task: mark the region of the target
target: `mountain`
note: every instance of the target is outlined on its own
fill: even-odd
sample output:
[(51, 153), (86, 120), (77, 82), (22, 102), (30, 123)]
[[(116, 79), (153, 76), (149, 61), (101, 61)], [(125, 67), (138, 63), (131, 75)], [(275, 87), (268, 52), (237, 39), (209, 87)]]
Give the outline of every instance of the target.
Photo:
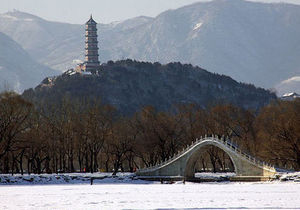
[(103, 103), (112, 105), (118, 109), (122, 114), (131, 114), (137, 111), (144, 106), (150, 105), (154, 107), (158, 110), (168, 111), (172, 110), (172, 105), (185, 104), (197, 104), (203, 107), (217, 103), (231, 103), (241, 107), (248, 108), (256, 110), (261, 107), (269, 103), (271, 100), (276, 99), (275, 95), (261, 88), (257, 88), (251, 85), (239, 83), (227, 76), (214, 74), (200, 68), (185, 64), (177, 63), (170, 63), (166, 65), (162, 65), (158, 63), (152, 63), (140, 62), (129, 60), (124, 60), (115, 62), (111, 61), (101, 66), (102, 69), (99, 75), (89, 75), (75, 74), (75, 72), (67, 72), (58, 77), (50, 78), (46, 78), (38, 87), (24, 91), (23, 96), (37, 103), (49, 102), (60, 103), (65, 97), (78, 98), (84, 98), (89, 97), (93, 99), (100, 98)]
[(58, 69), (64, 71), (72, 65), (72, 57), (81, 53), (84, 41), (84, 29), (79, 25), (66, 24), (47, 21), (41, 18), (25, 13), (17, 11), (13, 11), (0, 15), (0, 30), (12, 38), (17, 42), (36, 60), (54, 69)]
[[(0, 31), (6, 34), (22, 45), (23, 48), (30, 53), (30, 55), (38, 61), (54, 69), (59, 70), (62, 72), (70, 68), (74, 67), (77, 60), (83, 60), (84, 56), (84, 42), (85, 40), (84, 25), (73, 24), (54, 22), (48, 21), (33, 15), (15, 10), (12, 12), (8, 12), (4, 14), (0, 14)], [(100, 38), (105, 35), (102, 34), (108, 34), (104, 36), (111, 42), (109, 35), (117, 36), (122, 31), (130, 30), (152, 20), (152, 18), (141, 16), (121, 22), (117, 22), (109, 24), (98, 24)]]
[(33, 86), (39, 84), (42, 78), (43, 78), (47, 75), (53, 75), (54, 71), (48, 67), (42, 65), (34, 61), (30, 56), (21, 46), (4, 34), (0, 32), (0, 91), (7, 89), (12, 89), (21, 92), (25, 89)]
[[(300, 75), (300, 5), (277, 3), (261, 3), (238, 0), (216, 0), (214, 1), (197, 3), (174, 10), (168, 10), (154, 18), (140, 17), (116, 23), (98, 25), (100, 44), (99, 54), (102, 62), (127, 58), (154, 62), (158, 61), (164, 63), (178, 61), (200, 66), (210, 71), (231, 76), (236, 80), (268, 88), (276, 87), (283, 81)], [(16, 11), (0, 15), (0, 31), (10, 36), (19, 43), (37, 60), (53, 68), (63, 71), (74, 65), (73, 60), (83, 60), (84, 50), (84, 26), (64, 23), (52, 22), (24, 13)]]
[[(300, 75), (300, 6), (288, 4), (268, 4), (249, 2), (237, 0), (220, 0), (204, 3), (198, 3), (175, 10), (167, 11), (157, 16), (154, 20), (131, 31), (127, 31), (119, 35), (117, 40), (108, 43), (105, 38), (102, 42), (103, 47), (106, 51), (111, 45), (114, 51), (108, 58), (117, 59), (121, 57), (135, 58), (139, 60), (159, 61), (164, 63), (172, 61), (178, 61), (195, 64), (211, 71), (231, 76), (237, 80), (268, 88), (274, 87), (283, 80)], [(101, 55), (105, 58), (106, 54)]]

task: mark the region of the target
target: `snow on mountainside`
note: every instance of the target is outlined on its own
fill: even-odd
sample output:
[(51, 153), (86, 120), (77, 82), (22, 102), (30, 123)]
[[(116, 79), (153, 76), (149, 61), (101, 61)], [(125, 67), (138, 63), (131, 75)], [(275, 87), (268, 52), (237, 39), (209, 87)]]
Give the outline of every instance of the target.
[(114, 25), (114, 29), (119, 30), (117, 31), (122, 31), (135, 28), (148, 23), (153, 20), (153, 18), (144, 16), (141, 16), (134, 18), (123, 21), (117, 22), (116, 22), (111, 23)]
[(54, 71), (47, 67), (40, 64), (36, 63), (22, 47), (14, 41), (7, 36), (0, 32), (0, 91), (7, 89), (12, 89), (20, 92), (27, 88), (31, 87), (37, 84), (47, 75), (53, 75)]
[[(85, 38), (83, 25), (63, 23), (47, 21), (36, 16), (15, 10), (16, 11), (0, 14), (0, 31), (6, 34), (22, 45), (23, 48), (29, 52), (31, 56), (40, 62), (56, 70), (65, 71), (69, 68), (75, 67), (73, 61), (84, 59), (84, 42)], [(106, 31), (110, 31), (110, 32), (106, 39), (111, 40), (110, 35), (115, 36), (124, 30), (129, 30), (149, 22), (152, 18), (141, 16), (117, 23), (107, 24), (98, 24), (98, 28), (100, 31), (100, 36), (107, 34)], [(28, 19), (32, 20), (29, 23)], [(100, 43), (100, 49), (102, 44)]]
[[(99, 53), (101, 62), (127, 58), (150, 61), (158, 61), (164, 63), (176, 61), (198, 65), (210, 71), (228, 75), (237, 80), (269, 88), (277, 86), (283, 81), (289, 78), (300, 76), (300, 6), (289, 4), (269, 4), (243, 1), (239, 0), (217, 0), (210, 2), (197, 3), (174, 10), (169, 10), (160, 14), (156, 18), (139, 17), (113, 24), (99, 24)], [(0, 15), (0, 31), (10, 36), (19, 43), (37, 60), (53, 68), (63, 71), (75, 65), (71, 62), (78, 59), (83, 60), (84, 52), (84, 29), (83, 25), (52, 22), (21, 12), (16, 11)]]
[[(129, 57), (144, 60), (167, 62), (174, 60), (178, 60), (184, 63), (190, 63), (199, 65), (211, 71), (229, 75), (240, 81), (249, 82), (265, 87), (271, 87), (285, 79), (300, 74), (299, 68), (300, 64), (300, 6), (281, 4), (267, 4), (248, 2), (236, 0), (225, 1), (225, 0), (203, 3), (198, 3), (175, 10), (168, 11), (163, 13), (154, 19), (151, 23), (138, 28), (134, 32), (120, 34), (114, 48), (116, 52), (125, 52), (120, 55), (114, 54), (113, 60), (122, 57)], [(103, 39), (103, 48), (108, 48), (105, 43)]]
[[(84, 42), (84, 28), (79, 25), (66, 24), (62, 23), (50, 22), (29, 14), (17, 11), (13, 11), (0, 15), (0, 31), (8, 35), (17, 42), (36, 60), (54, 69), (59, 69), (63, 71), (74, 65), (72, 63), (74, 55), (80, 55)], [(30, 17), (31, 21), (26, 21)]]

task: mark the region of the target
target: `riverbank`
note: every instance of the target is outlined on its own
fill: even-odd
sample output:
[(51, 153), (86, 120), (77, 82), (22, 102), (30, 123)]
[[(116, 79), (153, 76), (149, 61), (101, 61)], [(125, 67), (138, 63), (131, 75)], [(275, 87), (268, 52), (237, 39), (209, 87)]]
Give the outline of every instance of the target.
[[(119, 173), (115, 176), (112, 175), (112, 173), (68, 173), (64, 174), (42, 174), (38, 175), (36, 174), (26, 175), (22, 175), (18, 174), (14, 175), (0, 174), (0, 185), (28, 185), (59, 184), (91, 184), (91, 179), (93, 180), (92, 184), (121, 184), (119, 183), (128, 184), (150, 184), (155, 182), (151, 181), (147, 181), (141, 180), (136, 177), (134, 173)], [(235, 175), (232, 173), (200, 173), (195, 175), (198, 177), (202, 177), (207, 180), (215, 180), (219, 182), (225, 182), (229, 180), (229, 178)], [(300, 182), (300, 172), (288, 173), (282, 173), (277, 174), (273, 182), (287, 182), (285, 181), (294, 182)]]

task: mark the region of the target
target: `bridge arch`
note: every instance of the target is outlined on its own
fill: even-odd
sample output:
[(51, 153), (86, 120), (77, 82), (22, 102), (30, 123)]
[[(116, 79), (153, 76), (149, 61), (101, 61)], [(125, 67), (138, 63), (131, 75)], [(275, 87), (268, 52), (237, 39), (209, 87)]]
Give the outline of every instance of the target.
[(227, 154), (231, 161), (233, 165), (234, 171), (236, 174), (238, 173), (237, 168), (237, 164), (236, 160), (232, 155), (227, 149), (226, 146), (224, 149), (223, 145), (225, 144), (223, 144), (218, 141), (205, 140), (200, 144), (196, 145), (195, 148), (190, 151), (187, 156), (186, 161), (184, 173), (184, 177), (188, 178), (186, 179), (194, 178), (195, 170), (195, 166), (200, 156), (206, 152), (208, 147), (211, 146), (213, 146), (221, 150)]
[(151, 167), (143, 169), (137, 171), (136, 175), (142, 177), (149, 177), (158, 178), (158, 179), (163, 177), (188, 179), (194, 177), (194, 164), (199, 153), (203, 152), (205, 147), (211, 145), (215, 146), (222, 150), (228, 155), (231, 160), (233, 164), (236, 175), (236, 177), (247, 177), (247, 179), (251, 178), (264, 177), (270, 177), (275, 175), (276, 171), (274, 167), (264, 162), (260, 161), (253, 157), (241, 151), (236, 144), (233, 144), (230, 140), (216, 137), (215, 135), (211, 137), (206, 137), (198, 139), (185, 149), (174, 156), (169, 158), (169, 160)]

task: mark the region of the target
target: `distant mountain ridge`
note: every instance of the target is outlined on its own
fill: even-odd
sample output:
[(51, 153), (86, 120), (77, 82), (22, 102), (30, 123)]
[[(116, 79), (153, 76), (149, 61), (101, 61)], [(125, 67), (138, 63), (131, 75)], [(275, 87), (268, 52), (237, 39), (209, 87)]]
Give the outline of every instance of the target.
[(42, 65), (33, 60), (27, 52), (18, 44), (10, 38), (4, 34), (0, 32), (0, 91), (7, 90), (15, 90), (21, 92), (25, 89), (29, 88), (40, 83), (40, 82), (45, 76), (54, 75), (54, 71), (48, 67)]
[[(169, 10), (160, 14), (156, 18), (139, 17), (112, 24), (98, 24), (99, 34), (100, 61), (117, 60), (127, 58), (154, 62), (158, 61), (163, 63), (174, 62), (190, 63), (194, 65), (198, 65), (212, 72), (228, 75), (239, 81), (250, 83), (267, 88), (276, 87), (280, 94), (287, 92), (298, 91), (300, 84), (281, 83), (286, 80), (300, 76), (300, 5), (249, 2), (241, 0), (214, 0), (216, 1), (196, 3), (174, 10)], [(36, 60), (55, 69), (63, 71), (74, 66), (73, 60), (83, 60), (84, 52), (84, 25), (52, 22), (16, 11), (0, 15), (0, 31), (8, 35), (23, 46)]]
[(47, 78), (38, 86), (34, 89), (25, 90), (23, 96), (37, 103), (60, 103), (65, 97), (74, 98), (100, 98), (102, 103), (112, 105), (118, 109), (122, 115), (132, 114), (139, 110), (145, 106), (152, 106), (161, 111), (168, 111), (172, 110), (173, 106), (183, 104), (195, 104), (204, 107), (218, 103), (230, 103), (238, 106), (255, 110), (267, 104), (276, 98), (275, 94), (269, 92), (261, 88), (257, 88), (252, 85), (239, 83), (227, 76), (214, 74), (200, 68), (185, 64), (175, 63), (170, 63), (166, 65), (162, 65), (158, 63), (148, 63), (129, 60), (114, 62), (111, 61), (106, 64), (102, 65), (102, 69), (99, 75), (83, 75), (71, 73), (65, 73), (60, 76), (52, 78)]

